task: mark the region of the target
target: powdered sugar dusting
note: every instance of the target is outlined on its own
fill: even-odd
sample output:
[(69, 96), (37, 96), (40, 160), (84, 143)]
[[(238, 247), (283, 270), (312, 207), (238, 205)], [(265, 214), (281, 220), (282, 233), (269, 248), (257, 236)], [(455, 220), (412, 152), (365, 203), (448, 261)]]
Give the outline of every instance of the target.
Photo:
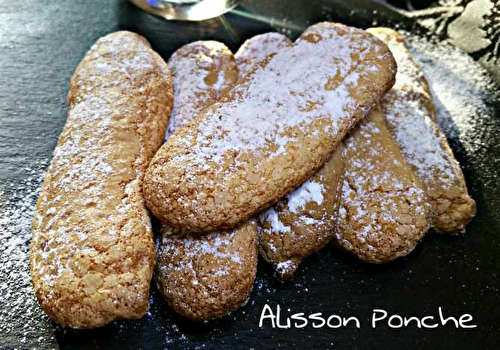
[(287, 198), (288, 207), (291, 212), (296, 213), (298, 209), (303, 208), (309, 202), (315, 202), (319, 205), (321, 205), (323, 201), (323, 193), (324, 189), (323, 185), (314, 181), (310, 179), (305, 182), (296, 190), (289, 194)]
[(431, 178), (438, 179), (444, 188), (449, 188), (453, 183), (455, 176), (452, 165), (456, 162), (443, 146), (446, 141), (444, 135), (440, 135), (428, 110), (420, 100), (413, 99), (406, 93), (394, 90), (388, 94), (388, 98), (384, 98), (383, 108), (387, 121), (393, 130), (393, 135), (401, 147), (407, 162), (414, 166), (420, 179)]
[(286, 260), (286, 261), (278, 263), (276, 266), (276, 269), (277, 273), (282, 274), (286, 273), (289, 270), (295, 265), (292, 260)]
[[(238, 66), (240, 77), (244, 76), (257, 67), (257, 64), (271, 54), (275, 54), (281, 49), (292, 46), (292, 41), (282, 34), (276, 33), (266, 33), (264, 34), (255, 36), (249, 39), (240, 47), (235, 55)], [(283, 233), (290, 232), (290, 227), (284, 225), (279, 219), (278, 214), (273, 206), (261, 213), (259, 217), (261, 221), (268, 221), (271, 225), (273, 231)], [(286, 152), (285, 147), (289, 139), (285, 137), (278, 137), (275, 141), (279, 147), (275, 154), (276, 155)], [(305, 186), (301, 186), (299, 189), (288, 195), (288, 197), (298, 192), (295, 196), (297, 204), (294, 208), (295, 211), (298, 206), (302, 206), (306, 203), (298, 203), (299, 200), (309, 197), (307, 194), (302, 195), (300, 190)], [(270, 246), (271, 250), (276, 251), (276, 249), (270, 241)]]
[(182, 315), (198, 319), (206, 319), (223, 317), (236, 308), (246, 303), (255, 278), (257, 261), (257, 228), (255, 222), (252, 220), (232, 230), (212, 232), (207, 234), (196, 234), (163, 226), (161, 230), (156, 278), (157, 285), (171, 307)]
[[(115, 240), (134, 234), (126, 231), (133, 228), (126, 224), (134, 208), (129, 195), (121, 199), (121, 190), (117, 193), (111, 190), (114, 184), (125, 181), (128, 194), (138, 193), (140, 186), (138, 180), (144, 175), (139, 164), (144, 161), (144, 147), (132, 140), (125, 146), (116, 143), (114, 138), (127, 134), (117, 127), (122, 123), (123, 109), (128, 110), (127, 101), (134, 95), (143, 95), (138, 85), (144, 86), (146, 75), (158, 66), (149, 52), (140, 50), (133, 53), (132, 59), (126, 55), (119, 60), (102, 59), (76, 72), (73, 81), (73, 89), (80, 91), (80, 94), (74, 94), (75, 103), (70, 105), (68, 121), (54, 154), (46, 181), (48, 185), (46, 191), (60, 194), (52, 198), (46, 194), (40, 197), (40, 208), (48, 207), (48, 211), (36, 213), (33, 237), (34, 247), (43, 245), (44, 250), (39, 251), (40, 257), (33, 259), (33, 269), (51, 289), (64, 272), (71, 274), (69, 254), (79, 251), (93, 257), (98, 252), (86, 243), (89, 231), (89, 225), (104, 212), (114, 213), (107, 218), (109, 225), (96, 227), (90, 235), (99, 237), (99, 241)], [(128, 37), (122, 35), (99, 41), (113, 43), (117, 48), (107, 47), (105, 52), (118, 58), (124, 45), (130, 42)], [(140, 151), (139, 158), (134, 154), (128, 158), (131, 147), (138, 147)], [(143, 217), (144, 230), (151, 232), (150, 222)], [(127, 89), (128, 96), (120, 98), (122, 89)], [(89, 56), (100, 47), (96, 45), (89, 52)], [(164, 70), (163, 74), (168, 75), (168, 71)], [(74, 211), (75, 206), (81, 209)]]
[(290, 232), (291, 230), (289, 226), (285, 226), (280, 220), (277, 212), (274, 207), (270, 207), (259, 215), (259, 221), (264, 222), (269, 222), (271, 226), (273, 232), (282, 233)]
[[(340, 197), (340, 185), (344, 160), (342, 154), (342, 143), (332, 156), (319, 171), (297, 189), (289, 194), (259, 215), (260, 229), (260, 246), (265, 260), (272, 264), (278, 276), (282, 279), (290, 278), (302, 260), (314, 252), (319, 250), (327, 244), (333, 236), (333, 230), (336, 221), (338, 204)], [(294, 263), (285, 264), (289, 260)]]
[(235, 55), (236, 61), (239, 71), (239, 76), (242, 77), (249, 73), (251, 70), (255, 68), (256, 63), (260, 62), (266, 58), (269, 55), (277, 52), (281, 49), (292, 45), (292, 41), (284, 35), (277, 33), (267, 33), (255, 36), (245, 42), (238, 50)]
[(407, 253), (418, 241), (428, 229), (430, 221), (430, 209), (425, 192), (414, 176), (411, 169), (404, 161), (389, 133), (385, 128), (383, 118), (379, 111), (375, 110), (364, 120), (357, 127), (345, 140), (346, 165), (342, 190), (342, 198), (339, 213), (338, 229), (336, 235), (338, 242), (345, 248), (355, 253), (360, 257), (367, 260), (378, 259), (385, 261)]
[(375, 30), (373, 33), (387, 43), (393, 54), (398, 65), (398, 70), (394, 87), (383, 99), (383, 109), (386, 120), (393, 135), (400, 146), (407, 162), (416, 169), (418, 177), (423, 181), (430, 178), (435, 179), (441, 183), (442, 188), (446, 189), (453, 185), (456, 175), (454, 169), (456, 162), (451, 154), (447, 149), (445, 137), (436, 126), (434, 111), (430, 106), (433, 102), (422, 74), (402, 42), (396, 36)]
[[(234, 81), (227, 79), (224, 75), (227, 65), (232, 63), (232, 54), (224, 44), (214, 41), (198, 41), (183, 46), (172, 55), (168, 62), (170, 68), (172, 72), (174, 87), (174, 107), (171, 117), (169, 127), (165, 136), (166, 140), (175, 132), (192, 119), (198, 116), (204, 109), (217, 101), (223, 88), (227, 89), (231, 88)], [(189, 273), (193, 278), (192, 284), (199, 285), (192, 263), (200, 254), (212, 256), (216, 259), (221, 259), (217, 270), (213, 275), (217, 277), (229, 275), (228, 265), (223, 263), (229, 259), (240, 264), (241, 260), (238, 250), (230, 255), (229, 251), (234, 247), (234, 239), (237, 229), (228, 232), (212, 232), (202, 236), (194, 234), (183, 234), (178, 237), (179, 232), (163, 224), (162, 230), (165, 234), (157, 243), (160, 261), (169, 259), (177, 254), (178, 245), (181, 244), (188, 263), (175, 265), (171, 261), (168, 265), (161, 265), (161, 270), (174, 269), (178, 272)], [(207, 77), (216, 73), (217, 79), (215, 84), (207, 84)]]
[[(288, 251), (283, 245), (284, 241), (292, 242), (294, 240), (307, 239), (308, 234), (302, 229), (297, 230), (297, 227), (309, 226), (316, 232), (326, 226), (323, 220), (330, 220), (329, 207), (321, 213), (321, 209), (312, 217), (306, 206), (308, 202), (316, 202), (318, 209), (323, 203), (323, 193), (325, 189), (321, 181), (323, 177), (314, 177), (308, 180), (278, 203), (264, 211), (258, 216), (262, 227), (260, 232), (261, 238), (260, 243), (261, 247), (266, 253), (267, 260), (273, 263), (275, 270), (279, 276), (284, 276), (294, 271), (297, 265), (289, 260), (276, 263), (278, 255), (281, 258), (290, 254), (295, 255), (297, 260), (300, 260), (296, 253)], [(241, 77), (257, 67), (260, 62), (270, 55), (292, 45), (291, 41), (283, 35), (275, 33), (268, 33), (253, 37), (245, 42), (236, 53), (236, 57)], [(277, 137), (274, 141), (278, 148), (272, 155), (278, 155), (286, 152), (286, 146), (290, 138), (284, 137)], [(284, 223), (292, 217), (296, 217), (295, 222), (290, 226)], [(310, 236), (311, 240), (320, 241), (317, 237)], [(310, 246), (304, 243), (303, 247)], [(311, 251), (317, 246), (313, 245)], [(287, 239), (283, 238), (286, 234)]]
[[(118, 318), (130, 318), (133, 313), (129, 299), (124, 300), (124, 295), (134, 296), (138, 312), (147, 306), (147, 293), (150, 281), (147, 271), (153, 269), (154, 260), (151, 222), (140, 195), (145, 168), (152, 154), (160, 145), (161, 137), (165, 131), (171, 104), (170, 74), (165, 64), (140, 36), (126, 32), (117, 32), (99, 40), (87, 54), (73, 75), (68, 96), (69, 106), (68, 119), (61, 135), (37, 203), (37, 211), (34, 218), (30, 260), (33, 283), (39, 300), (58, 322), (75, 328), (99, 326)], [(115, 308), (108, 308), (107, 300), (115, 300)], [(83, 310), (92, 310), (96, 317), (89, 317)], [(68, 317), (69, 305), (74, 316)]]
[(236, 65), (230, 51), (224, 44), (214, 41), (198, 41), (186, 45), (177, 50), (168, 61), (168, 65), (171, 70), (174, 84), (174, 105), (167, 133), (165, 139), (193, 119), (199, 116), (203, 109), (218, 100), (235, 82), (237, 78)]
[[(238, 296), (238, 290), (252, 285), (256, 271), (257, 253), (256, 247), (257, 231), (256, 223), (252, 221), (230, 231), (215, 231), (202, 235), (175, 229), (162, 225), (162, 236), (157, 242), (158, 253), (156, 282), (167, 301), (180, 314), (197, 314), (204, 318), (220, 317), (220, 312), (229, 312), (244, 302), (237, 299), (248, 295)], [(170, 125), (164, 139), (167, 139), (184, 125), (201, 114), (203, 110), (217, 101), (225, 92), (232, 87), (237, 77), (237, 69), (232, 54), (226, 46), (218, 42), (205, 41), (189, 44), (176, 51), (169, 61), (170, 66), (173, 70), (175, 95), (174, 110), (171, 117)]]
[[(160, 265), (160, 269), (180, 272), (187, 278), (191, 278), (191, 283), (196, 285), (200, 283), (213, 283), (213, 286), (208, 285), (207, 287), (215, 288), (217, 278), (204, 281), (199, 281), (197, 275), (195, 263), (201, 259), (208, 259), (217, 261), (217, 268), (213, 273), (213, 277), (222, 277), (234, 272), (229, 270), (234, 268), (235, 264), (239, 266), (239, 270), (243, 268), (242, 258), (241, 253), (234, 241), (237, 231), (236, 229), (229, 232), (211, 232), (202, 236), (194, 234), (183, 234), (176, 236), (176, 234), (164, 234), (160, 241), (159, 257), (160, 259), (164, 256), (169, 263), (166, 265)], [(175, 258), (182, 253), (182, 261), (187, 263), (178, 264), (179, 258)], [(164, 232), (168, 232), (170, 229), (164, 227)]]
[[(367, 54), (381, 49), (370, 40), (356, 40), (360, 34), (356, 31), (343, 36), (337, 35), (336, 30), (330, 29), (316, 35), (315, 42), (300, 40), (292, 47), (284, 48), (246, 77), (249, 83), (237, 85), (230, 95), (235, 98), (209, 111), (197, 128), (197, 134), (192, 136), (196, 140), (186, 140), (187, 143), (194, 141), (194, 146), (188, 155), (174, 157), (171, 162), (189, 161), (198, 164), (205, 164), (210, 161), (219, 163), (230, 154), (242, 155), (250, 152), (263, 155), (267, 145), (272, 144), (276, 138), (280, 137), (284, 139), (295, 127), (307, 131), (315, 121), (323, 120), (327, 123), (322, 132), (335, 134), (346, 117), (346, 111), (355, 107), (356, 101), (350, 96), (349, 89), (354, 88), (361, 75), (368, 74), (371, 68), (376, 69), (373, 63), (365, 62), (363, 69), (358, 69), (352, 57), (356, 56), (361, 62)], [(332, 86), (331, 77), (336, 74), (339, 80)], [(261, 95), (265, 98), (254, 98)]]

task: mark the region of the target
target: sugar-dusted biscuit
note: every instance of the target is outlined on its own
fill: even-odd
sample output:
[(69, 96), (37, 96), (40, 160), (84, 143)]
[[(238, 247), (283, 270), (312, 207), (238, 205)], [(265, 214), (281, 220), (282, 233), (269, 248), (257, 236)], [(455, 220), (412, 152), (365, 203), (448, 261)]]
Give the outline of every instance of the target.
[(411, 252), (430, 226), (431, 210), (423, 186), (413, 172), (412, 167), (406, 163), (397, 144), (388, 131), (379, 108), (372, 111), (345, 139), (345, 168), (335, 243), (364, 261), (372, 263), (383, 263), (405, 255)]
[(393, 85), (396, 69), (392, 55), (385, 44), (362, 30), (338, 24), (324, 23), (310, 28), (308, 34), (302, 37), (292, 46), (284, 49), (260, 63), (258, 68), (247, 75), (219, 102), (205, 110), (198, 119), (173, 135), (162, 147), (152, 160), (146, 173), (143, 191), (148, 208), (162, 221), (172, 226), (197, 231), (206, 231), (231, 228), (275, 202), (306, 180), (327, 161), (346, 132), (372, 108), (374, 103)]
[[(343, 164), (342, 151), (340, 145), (332, 156), (319, 171), (298, 188), (259, 215), (260, 226), (259, 235), (259, 250), (262, 257), (273, 266), (277, 276), (283, 280), (291, 278), (301, 261), (310, 254), (323, 248), (333, 236), (333, 230), (336, 218), (340, 189)], [(271, 54), (275, 54), (281, 49), (292, 45), (292, 41), (282, 34), (274, 33), (268, 33), (253, 37), (245, 42), (235, 54), (236, 60), (241, 76), (255, 68), (257, 64)]]
[(272, 32), (255, 36), (245, 41), (235, 54), (235, 57), (239, 72), (239, 76), (242, 77), (247, 74), (256, 67), (256, 63), (264, 60), (269, 55), (278, 52), (280, 49), (291, 46), (293, 43), (289, 38), (282, 34)]
[[(155, 278), (158, 288), (172, 309), (184, 316), (192, 319), (203, 320), (223, 317), (246, 302), (250, 293), (256, 273), (257, 261), (257, 226), (254, 220), (232, 230), (198, 234), (171, 228), (163, 224), (161, 230), (161, 236), (158, 241), (158, 257)], [(214, 92), (213, 85), (199, 83), (195, 94), (191, 85), (184, 84), (185, 81), (193, 81), (204, 76), (222, 76), (226, 89), (230, 89), (233, 73), (227, 80), (225, 72), (238, 72), (232, 53), (221, 43), (210, 41), (201, 41), (184, 46), (174, 53), (167, 63), (172, 67), (175, 96), (174, 107), (171, 118), (170, 132), (174, 133), (202, 110), (217, 101), (220, 94)], [(177, 123), (176, 118), (182, 117), (183, 108), (176, 108), (177, 103), (189, 103), (190, 114), (184, 115), (183, 123)]]
[(68, 118), (57, 145), (36, 206), (30, 251), (31, 274), (36, 296), (45, 312), (57, 323), (74, 328), (90, 328), (100, 326), (117, 319), (134, 319), (140, 317), (148, 311), (149, 290), (155, 259), (155, 249), (150, 219), (141, 195), (141, 185), (147, 164), (162, 142), (167, 126), (172, 106), (173, 94), (171, 76), (166, 64), (151, 48), (144, 38), (129, 32), (117, 32), (99, 39), (76, 69), (70, 84), (68, 97), (69, 109)]
[(206, 107), (216, 102), (219, 98), (230, 90), (238, 78), (238, 71), (234, 56), (225, 44), (215, 41), (197, 41), (183, 46), (174, 52), (168, 61), (168, 65), (174, 81), (174, 105), (168, 129), (167, 136), (190, 121)]
[(259, 215), (260, 228), (259, 237), (259, 250), (262, 257), (273, 266), (277, 276), (284, 280), (292, 277), (302, 260), (314, 252), (319, 251), (333, 238), (342, 186), (342, 174), (344, 165), (343, 146), (342, 141), (332, 156), (323, 166), (320, 170), (298, 188)]
[(222, 317), (247, 302), (255, 278), (257, 265), (257, 224), (252, 220), (228, 232), (192, 233), (163, 226), (159, 243), (159, 252), (156, 273), (156, 279), (158, 287), (172, 309), (183, 316), (195, 320), (204, 320)]
[(425, 188), (432, 205), (433, 213), (433, 225), (438, 232), (456, 232), (464, 228), (476, 214), (476, 205), (474, 200), (469, 196), (462, 171), (449, 146), (445, 135), (436, 121), (436, 114), (430, 90), (427, 83), (407, 48), (403, 36), (391, 29), (383, 28), (373, 28), (368, 30), (386, 43), (393, 52), (399, 67), (395, 86), (383, 99), (383, 111), (390, 131), (400, 146), (407, 162), (411, 165)]

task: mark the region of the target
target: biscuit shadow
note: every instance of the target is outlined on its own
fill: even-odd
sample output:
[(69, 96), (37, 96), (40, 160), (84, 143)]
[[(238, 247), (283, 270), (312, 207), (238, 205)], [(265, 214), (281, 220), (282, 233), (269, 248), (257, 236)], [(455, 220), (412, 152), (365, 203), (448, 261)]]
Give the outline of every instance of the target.
[(341, 261), (345, 269), (349, 269), (354, 273), (358, 273), (372, 275), (383, 274), (394, 270), (403, 271), (407, 265), (412, 263), (412, 260), (418, 260), (425, 249), (424, 248), (425, 242), (427, 239), (425, 235), (410, 253), (404, 256), (388, 262), (379, 264), (370, 263), (363, 261), (350, 252), (337, 245), (332, 244), (330, 248), (332, 253), (337, 259)]

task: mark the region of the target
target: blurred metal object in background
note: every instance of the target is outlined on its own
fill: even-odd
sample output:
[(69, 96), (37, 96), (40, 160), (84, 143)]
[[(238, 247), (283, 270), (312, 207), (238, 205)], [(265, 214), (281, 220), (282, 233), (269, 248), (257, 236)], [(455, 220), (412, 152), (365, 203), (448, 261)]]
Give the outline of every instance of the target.
[(219, 16), (231, 10), (238, 4), (239, 0), (129, 0), (134, 4), (143, 10), (156, 16), (164, 18), (168, 20), (201, 21)]

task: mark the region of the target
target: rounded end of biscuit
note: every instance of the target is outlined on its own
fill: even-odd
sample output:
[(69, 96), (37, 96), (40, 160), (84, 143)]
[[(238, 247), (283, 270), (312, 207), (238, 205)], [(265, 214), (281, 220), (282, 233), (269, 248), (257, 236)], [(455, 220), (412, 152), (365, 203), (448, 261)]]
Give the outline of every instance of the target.
[(476, 214), (477, 209), (476, 202), (471, 197), (465, 194), (451, 201), (446, 199), (441, 199), (434, 202), (434, 206), (441, 209), (442, 213), (435, 216), (433, 220), (433, 228), (438, 232), (444, 234), (457, 234), (461, 231), (472, 221)]

